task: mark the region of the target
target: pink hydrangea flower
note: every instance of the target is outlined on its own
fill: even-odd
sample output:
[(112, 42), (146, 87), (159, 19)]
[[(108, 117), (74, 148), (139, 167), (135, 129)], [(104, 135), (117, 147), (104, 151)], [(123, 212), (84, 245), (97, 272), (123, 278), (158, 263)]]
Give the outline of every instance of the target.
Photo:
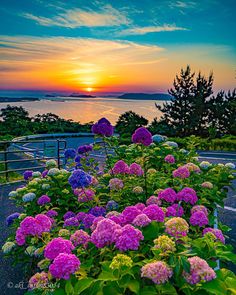
[(145, 173), (144, 172), (139, 164), (135, 163), (132, 163), (129, 168), (129, 173), (132, 175), (141, 176)]
[(112, 178), (114, 179), (110, 179), (109, 184), (110, 191), (111, 190), (118, 191), (122, 189), (124, 186), (124, 184), (122, 180), (117, 178)]
[(144, 227), (151, 223), (151, 218), (150, 220), (146, 214), (140, 214), (136, 216), (132, 223), (133, 223), (133, 225), (140, 227)]
[(46, 246), (44, 250), (44, 254), (45, 258), (47, 258), (51, 260), (55, 259), (60, 253), (64, 253), (71, 254), (71, 252), (74, 248), (74, 247), (71, 241), (58, 237), (59, 238), (55, 238), (49, 242)]
[(183, 276), (189, 284), (197, 284), (197, 283), (210, 281), (216, 278), (216, 274), (212, 268), (210, 267), (206, 261), (197, 256), (189, 258), (188, 259), (188, 260), (190, 264), (190, 273), (185, 272), (184, 270), (183, 275)]
[(176, 178), (182, 178), (180, 179), (188, 178), (190, 175), (190, 173), (187, 167), (182, 166), (178, 168), (172, 172), (173, 177)]
[(184, 219), (180, 217), (174, 217), (165, 222), (165, 232), (172, 236), (176, 238), (180, 238), (186, 236), (189, 230), (189, 226), (185, 219)]
[(145, 204), (141, 203), (138, 203), (133, 206), (135, 207), (141, 211), (146, 207)]
[(80, 245), (85, 246), (83, 247), (87, 247), (88, 242), (90, 241), (90, 237), (88, 233), (82, 230), (79, 230), (75, 231), (75, 233), (71, 235), (70, 240), (73, 244), (76, 247)]
[(154, 220), (160, 222), (164, 222), (165, 215), (164, 211), (157, 205), (153, 204), (148, 206), (141, 212), (147, 215), (151, 220)]
[(164, 159), (164, 161), (171, 164), (175, 163), (175, 157), (172, 155), (171, 154), (167, 155)]
[(149, 278), (150, 279), (156, 284), (163, 284), (165, 283), (172, 277), (173, 273), (172, 269), (163, 261), (156, 261), (147, 264), (142, 267), (141, 272), (141, 277)]
[(31, 289), (35, 289), (39, 288), (40, 289), (47, 288), (47, 285), (49, 281), (48, 276), (49, 275), (45, 272), (40, 272), (42, 273), (37, 273), (30, 278), (29, 283), (29, 288)]
[(85, 202), (92, 201), (94, 199), (95, 193), (93, 190), (89, 189), (81, 190), (83, 189), (75, 189), (74, 192), (75, 195), (78, 196), (78, 202)]
[(132, 222), (136, 216), (140, 214), (141, 213), (141, 209), (140, 211), (137, 207), (133, 206), (129, 206), (127, 207), (123, 210), (122, 214), (125, 218), (126, 219), (126, 223), (132, 223)]
[(158, 193), (158, 197), (160, 200), (164, 200), (164, 201), (172, 203), (176, 201), (177, 196), (176, 191), (171, 188), (167, 188), (163, 190)]
[(154, 196), (151, 196), (147, 199), (146, 204), (148, 206), (154, 204), (159, 205), (157, 206), (161, 206), (161, 200), (157, 197), (153, 195)]
[(194, 206), (191, 210), (191, 214), (195, 213), (195, 212), (199, 211), (203, 212), (207, 217), (208, 215), (208, 211), (206, 207), (202, 205), (198, 205)]
[(194, 226), (197, 226), (202, 227), (208, 224), (209, 222), (207, 216), (203, 213), (205, 212), (199, 211), (197, 211), (193, 213), (190, 218), (190, 224)]
[(64, 279), (66, 280), (70, 279), (70, 275), (75, 273), (75, 272), (79, 270), (80, 266), (80, 260), (73, 254), (60, 253), (54, 260), (52, 264), (49, 266), (49, 270), (53, 277), (60, 279)]
[(118, 160), (120, 161), (117, 161), (112, 169), (113, 174), (127, 174), (131, 171), (129, 171), (129, 166), (122, 160)]

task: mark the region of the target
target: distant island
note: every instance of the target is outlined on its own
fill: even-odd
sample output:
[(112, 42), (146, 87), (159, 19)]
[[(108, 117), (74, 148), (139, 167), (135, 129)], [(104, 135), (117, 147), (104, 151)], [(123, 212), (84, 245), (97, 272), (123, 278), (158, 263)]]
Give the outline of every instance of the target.
[(41, 100), (39, 98), (29, 97), (19, 97), (21, 98), (17, 97), (0, 97), (0, 103), (9, 102), (15, 102), (26, 101), (24, 102), (31, 101), (37, 101)]
[(156, 93), (152, 94), (142, 93), (126, 93), (117, 97), (118, 98), (125, 99), (129, 99), (146, 100), (169, 100), (173, 97), (171, 95), (164, 93)]

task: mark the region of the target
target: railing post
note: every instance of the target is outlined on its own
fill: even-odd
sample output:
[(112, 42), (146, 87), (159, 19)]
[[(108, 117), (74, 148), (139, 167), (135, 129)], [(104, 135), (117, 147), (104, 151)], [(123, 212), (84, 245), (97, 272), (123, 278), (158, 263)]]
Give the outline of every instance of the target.
[(58, 169), (62, 168), (61, 167), (60, 162), (60, 142), (57, 138), (57, 155)]
[(6, 143), (4, 150), (4, 159), (5, 173), (6, 182), (10, 181), (9, 180), (8, 173), (8, 164), (7, 160), (8, 162), (7, 153), (7, 145)]

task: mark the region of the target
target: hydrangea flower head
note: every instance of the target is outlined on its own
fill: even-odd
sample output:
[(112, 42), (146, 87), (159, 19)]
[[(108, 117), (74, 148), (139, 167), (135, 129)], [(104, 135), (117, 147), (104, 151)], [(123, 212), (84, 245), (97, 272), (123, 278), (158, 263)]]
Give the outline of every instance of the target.
[(51, 218), (58, 216), (58, 213), (54, 210), (49, 210), (44, 214)]
[(180, 217), (174, 217), (165, 222), (165, 232), (172, 236), (176, 238), (180, 238), (186, 236), (189, 230), (189, 226), (185, 219), (184, 219)]
[(178, 204), (174, 204), (166, 208), (167, 209), (166, 213), (166, 217), (170, 217), (171, 216), (176, 217), (180, 217), (184, 215), (184, 211), (183, 207)]
[(191, 210), (191, 214), (194, 214), (194, 212), (200, 211), (203, 212), (207, 217), (208, 215), (208, 211), (206, 207), (202, 205), (196, 205), (194, 206), (193, 206)]
[(144, 127), (139, 127), (141, 128), (136, 129), (133, 135), (132, 136), (132, 142), (134, 143), (138, 143), (142, 144), (146, 146), (148, 146), (153, 142), (152, 138), (152, 134)]
[(40, 272), (42, 273), (37, 273), (32, 276), (29, 281), (29, 288), (32, 289), (40, 289), (47, 288), (48, 282), (49, 282), (48, 275), (46, 272)]
[(80, 269), (80, 260), (74, 254), (60, 253), (54, 260), (52, 264), (50, 265), (49, 270), (53, 277), (60, 279), (64, 279), (67, 280), (69, 279), (71, 274), (73, 274)]
[(119, 269), (124, 266), (130, 268), (131, 268), (133, 263), (132, 259), (128, 256), (123, 254), (117, 254), (117, 255), (113, 257), (112, 261), (109, 267), (112, 269)]
[(76, 247), (80, 245), (84, 246), (86, 248), (89, 241), (90, 241), (90, 237), (88, 233), (82, 230), (78, 230), (73, 234), (71, 235), (70, 240), (73, 244)]
[(216, 274), (212, 268), (210, 267), (206, 261), (197, 256), (189, 258), (188, 259), (188, 260), (190, 264), (190, 272), (188, 273), (184, 271), (183, 274), (183, 276), (188, 283), (193, 285), (201, 282), (205, 282), (213, 280), (215, 277), (216, 279)]
[(146, 214), (140, 213), (142, 214), (137, 215), (134, 219), (132, 223), (133, 223), (133, 225), (140, 227), (144, 227), (151, 223), (151, 219), (149, 219), (149, 218)]
[(161, 205), (161, 200), (157, 197), (153, 195), (154, 196), (151, 196), (147, 199), (146, 204), (147, 206), (153, 204), (155, 204), (159, 206)]
[(178, 144), (176, 142), (172, 141), (167, 141), (164, 143), (170, 147), (177, 148), (178, 148)]
[(141, 176), (145, 173), (144, 172), (139, 164), (135, 163), (132, 163), (129, 168), (129, 173), (132, 175)]
[(91, 175), (90, 175), (84, 171), (80, 169), (76, 169), (78, 170), (74, 170), (72, 174), (69, 178), (68, 181), (72, 188), (73, 189), (86, 187), (91, 184), (92, 179)]
[(74, 159), (76, 155), (76, 150), (72, 148), (68, 148), (70, 149), (66, 149), (64, 152), (64, 155), (66, 160), (70, 159)]
[(165, 214), (163, 210), (158, 205), (154, 204), (147, 206), (142, 212), (142, 213), (147, 215), (152, 221), (164, 222)]
[(98, 206), (96, 206), (92, 208), (89, 210), (89, 213), (95, 216), (96, 217), (101, 216), (105, 216), (106, 212), (106, 209), (104, 207)]
[(215, 237), (216, 239), (220, 241), (224, 244), (225, 243), (225, 239), (223, 234), (221, 230), (219, 229), (209, 228), (205, 228), (203, 231), (203, 236), (208, 233), (212, 233)]
[(2, 250), (4, 254), (7, 254), (11, 252), (11, 250), (17, 245), (13, 242), (7, 242), (2, 246)]
[(190, 162), (190, 163), (185, 164), (184, 167), (185, 167), (191, 172), (200, 173), (201, 171), (201, 169), (195, 164)]
[(6, 218), (6, 222), (7, 226), (9, 226), (14, 223), (14, 220), (18, 218), (20, 215), (20, 213), (16, 212), (10, 215)]
[(160, 143), (166, 140), (166, 137), (163, 136), (159, 134), (156, 134), (152, 136), (152, 139), (154, 143)]
[(177, 200), (186, 202), (187, 203), (191, 203), (189, 204), (194, 205), (198, 200), (198, 198), (195, 190), (191, 188), (187, 187), (185, 188), (184, 188), (180, 191), (177, 193)]
[(190, 224), (194, 226), (197, 226), (202, 227), (208, 224), (209, 222), (207, 216), (203, 213), (205, 212), (200, 211), (196, 211), (191, 215), (190, 220)]
[(122, 214), (124, 216), (127, 223), (132, 223), (132, 222), (136, 216), (140, 214), (142, 212), (139, 209), (134, 206), (130, 206), (126, 207), (123, 211)]
[(42, 195), (39, 199), (38, 197), (37, 204), (41, 206), (42, 206), (50, 202), (51, 202), (50, 196), (49, 198), (47, 195)]
[(23, 174), (23, 176), (25, 180), (29, 180), (32, 179), (33, 175), (33, 171), (29, 170), (26, 170)]
[(46, 246), (44, 250), (44, 254), (45, 258), (47, 258), (51, 260), (55, 259), (60, 253), (64, 253), (71, 254), (71, 253), (74, 248), (74, 246), (71, 241), (64, 239), (61, 237), (57, 237), (59, 238), (55, 238), (49, 242)]
[(122, 160), (118, 160), (120, 161), (117, 161), (114, 165), (112, 169), (112, 172), (115, 174), (128, 174), (129, 172), (129, 166)]
[(96, 123), (92, 126), (92, 132), (95, 134), (103, 136), (108, 137), (112, 136), (114, 132), (114, 128), (111, 124), (106, 118), (102, 118)]
[(106, 210), (110, 211), (118, 209), (119, 206), (118, 203), (113, 200), (111, 200), (107, 202), (106, 206)]
[(213, 188), (213, 184), (210, 182), (204, 182), (200, 185), (204, 188), (212, 189)]
[(111, 180), (110, 178), (109, 185), (110, 190), (117, 191), (121, 190), (124, 186), (124, 184), (122, 180), (117, 178), (112, 178)]
[(168, 163), (173, 164), (175, 163), (175, 157), (172, 155), (171, 154), (167, 155), (164, 159), (164, 161)]
[(75, 213), (71, 211), (68, 211), (64, 214), (63, 219), (65, 220), (76, 216), (76, 214)]
[(92, 145), (83, 145), (79, 147), (78, 150), (78, 154), (84, 154), (89, 152), (93, 150), (93, 149)]
[(163, 200), (167, 202), (171, 202), (172, 203), (176, 201), (177, 195), (175, 191), (171, 188), (167, 188), (163, 190), (158, 193), (158, 198), (161, 200)]
[(190, 173), (187, 167), (183, 166), (182, 166), (178, 168), (172, 172), (173, 177), (176, 178), (182, 178), (180, 179), (188, 178), (190, 175)]
[(45, 164), (46, 168), (49, 169), (57, 167), (57, 163), (56, 160), (52, 159), (48, 160), (47, 160)]
[(141, 211), (144, 210), (145, 206), (146, 208), (145, 204), (141, 203), (138, 203), (133, 206), (135, 207), (139, 210)]
[(156, 239), (154, 241), (154, 249), (158, 249), (162, 251), (161, 252), (164, 256), (166, 253), (167, 252), (175, 252), (176, 250), (175, 243), (173, 239), (165, 235), (161, 235), (163, 236), (160, 236)]
[(163, 261), (156, 261), (147, 264), (142, 267), (141, 272), (141, 277), (149, 278), (150, 279), (156, 284), (163, 284), (165, 283), (172, 277), (173, 273), (172, 269)]
[(235, 169), (235, 164), (231, 163), (227, 163), (226, 162), (225, 167), (232, 169)]
[(67, 227), (72, 226), (76, 227), (79, 226), (79, 222), (77, 218), (75, 217), (70, 217), (72, 218), (68, 218), (64, 221), (64, 225), (62, 226)]
[(203, 161), (198, 165), (203, 169), (207, 169), (213, 165), (209, 162), (207, 161)]
[(86, 214), (83, 219), (82, 221), (85, 228), (90, 228), (93, 223), (93, 222), (96, 217), (94, 215), (90, 214)]
[(93, 190), (89, 189), (74, 189), (74, 194), (78, 196), (78, 202), (82, 203), (92, 201), (94, 199), (95, 193)]
[(22, 201), (26, 203), (26, 202), (30, 202), (34, 200), (36, 197), (37, 196), (33, 193), (28, 193), (24, 195), (23, 194)]
[(142, 194), (143, 192), (143, 188), (141, 186), (138, 186), (134, 187), (132, 191), (134, 192), (132, 193), (138, 194)]

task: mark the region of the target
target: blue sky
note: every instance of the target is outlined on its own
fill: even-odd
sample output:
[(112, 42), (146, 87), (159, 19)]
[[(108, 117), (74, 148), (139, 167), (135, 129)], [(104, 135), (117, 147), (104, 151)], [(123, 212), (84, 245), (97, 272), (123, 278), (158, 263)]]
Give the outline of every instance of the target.
[[(66, 62), (75, 59), (82, 61), (76, 64), (77, 68), (82, 68), (86, 73), (85, 80), (97, 89), (101, 88), (105, 89), (105, 81), (111, 76), (119, 77), (122, 73), (117, 63), (113, 68), (102, 63), (102, 58), (106, 58), (107, 52), (117, 60), (118, 56), (122, 56), (121, 61), (125, 65), (136, 62), (140, 64), (140, 71), (149, 72), (159, 77), (160, 73), (155, 71), (154, 67), (158, 60), (158, 65), (165, 73), (165, 80), (151, 77), (152, 83), (144, 82), (141, 88), (145, 90), (155, 91), (169, 86), (173, 76), (180, 67), (190, 63), (197, 70), (214, 71), (218, 88), (234, 88), (235, 80), (234, 76), (236, 55), (236, 23), (235, 19), (236, 1), (230, 0), (222, 1), (216, 0), (196, 1), (148, 0), (91, 1), (73, 0), (68, 1), (22, 0), (1, 0), (0, 15), (1, 22), (0, 33), (0, 47), (2, 55), (0, 63), (2, 81), (0, 88), (17, 88), (23, 78), (33, 71), (35, 78), (30, 82), (32, 87), (35, 87), (37, 80), (37, 68), (32, 65), (43, 63), (46, 71), (50, 51), (53, 59), (54, 52), (62, 52), (57, 57), (63, 61), (64, 67), (56, 70), (50, 77), (49, 88), (68, 87), (75, 86), (71, 81), (67, 83), (68, 72), (76, 69), (66, 66)], [(97, 71), (103, 72), (103, 76), (92, 79), (95, 72), (91, 71), (91, 80), (88, 76), (89, 69), (84, 67), (88, 60), (84, 45), (80, 53), (79, 47), (86, 41), (89, 48), (94, 47), (97, 59), (90, 58)], [(113, 90), (132, 89), (139, 89), (141, 79), (134, 77), (134, 82), (127, 80), (127, 83), (117, 78), (114, 84)], [(56, 84), (57, 73), (61, 73), (65, 69), (65, 77)], [(78, 72), (78, 88), (83, 86), (81, 72)], [(40, 88), (46, 88), (46, 81), (38, 80)], [(144, 64), (152, 64), (152, 68), (143, 68)], [(41, 56), (41, 61), (35, 58), (36, 53)], [(64, 53), (71, 50), (71, 57)], [(75, 51), (73, 46), (77, 46), (79, 51)], [(66, 41), (70, 44), (65, 48)], [(36, 49), (41, 47), (41, 53)], [(42, 73), (43, 66), (38, 73)], [(19, 79), (14, 76), (18, 73)]]

